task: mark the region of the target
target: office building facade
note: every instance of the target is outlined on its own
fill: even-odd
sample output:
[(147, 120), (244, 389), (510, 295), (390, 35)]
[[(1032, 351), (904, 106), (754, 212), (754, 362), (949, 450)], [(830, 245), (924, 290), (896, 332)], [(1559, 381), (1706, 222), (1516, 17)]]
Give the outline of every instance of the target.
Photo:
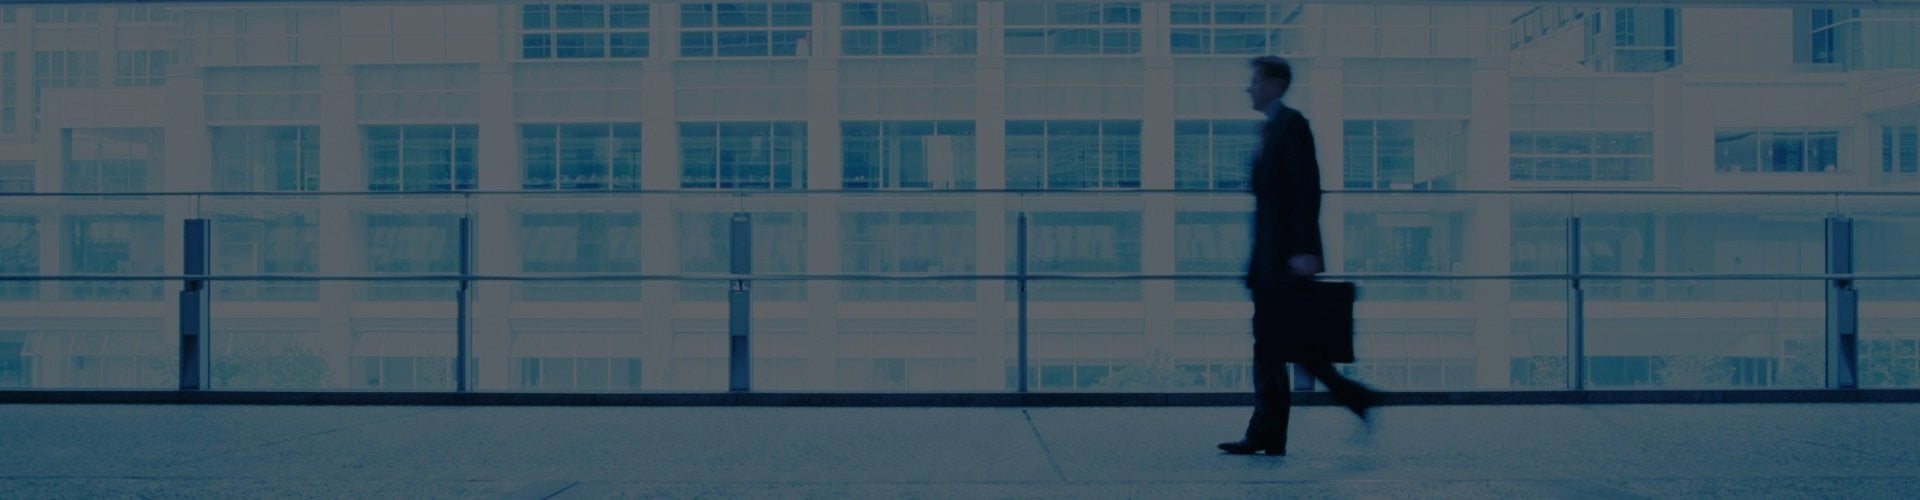
[[(210, 220), (213, 274), (444, 275), (459, 273), (464, 250), (476, 275), (729, 273), (736, 213), (750, 224), (752, 272), (776, 274), (1015, 274), (1099, 273), (1165, 275), (1239, 272), (1248, 243), (1247, 165), (1260, 121), (1244, 95), (1252, 55), (1283, 54), (1296, 65), (1289, 101), (1315, 125), (1326, 198), (1323, 224), (1332, 272), (1446, 276), (1564, 272), (1573, 253), (1590, 273), (1822, 273), (1827, 217), (1852, 216), (1859, 272), (1915, 272), (1920, 223), (1915, 147), (1920, 115), (1920, 19), (1904, 9), (1654, 8), (1159, 2), (964, 2), (118, 4), (0, 8), (0, 190), (36, 195), (0, 197), (0, 274), (181, 274), (183, 219)], [(752, 386), (755, 390), (1000, 391), (1016, 387), (1021, 291), (1003, 280), (752, 282)], [(517, 391), (719, 391), (728, 389), (728, 284), (724, 281), (475, 281), (468, 320), (475, 389)], [(222, 389), (451, 390), (459, 285), (450, 281), (215, 281), (211, 309), (211, 384)], [(1826, 380), (1826, 282), (1793, 280), (1586, 280), (1583, 284), (1587, 387), (1822, 387)], [(1248, 386), (1247, 298), (1234, 280), (1033, 281), (1027, 286), (1028, 384), (1035, 390), (1245, 390)], [(1386, 389), (1566, 388), (1567, 281), (1402, 279), (1362, 279), (1360, 362), (1344, 368)], [(170, 387), (175, 383), (179, 281), (9, 281), (0, 283), (0, 388)], [(1861, 282), (1862, 385), (1920, 385), (1920, 282)], [(1637, 194), (1537, 194), (1560, 189), (1629, 191)], [(1713, 195), (1724, 191), (1786, 191), (1804, 195)], [(1578, 216), (1579, 247), (1568, 248), (1568, 225)]]

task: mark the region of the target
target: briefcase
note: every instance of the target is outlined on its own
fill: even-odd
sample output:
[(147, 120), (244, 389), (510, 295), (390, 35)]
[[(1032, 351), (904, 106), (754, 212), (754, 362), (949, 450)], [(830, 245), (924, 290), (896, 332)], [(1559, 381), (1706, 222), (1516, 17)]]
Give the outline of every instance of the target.
[(1350, 363), (1355, 360), (1353, 341), (1354, 329), (1353, 309), (1357, 296), (1357, 286), (1347, 282), (1303, 280), (1277, 286), (1279, 293), (1267, 293), (1255, 306), (1260, 309), (1255, 326), (1259, 342), (1274, 350), (1272, 355), (1285, 362), (1311, 362)]

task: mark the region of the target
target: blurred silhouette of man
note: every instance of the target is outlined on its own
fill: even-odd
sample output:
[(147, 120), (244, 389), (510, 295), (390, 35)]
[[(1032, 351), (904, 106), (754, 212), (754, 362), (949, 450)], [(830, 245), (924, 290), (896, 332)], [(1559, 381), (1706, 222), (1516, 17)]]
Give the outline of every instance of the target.
[(1264, 56), (1252, 59), (1253, 76), (1247, 90), (1254, 108), (1268, 116), (1261, 133), (1261, 147), (1252, 160), (1250, 185), (1256, 201), (1253, 246), (1244, 282), (1253, 298), (1254, 370), (1255, 409), (1242, 440), (1218, 444), (1219, 448), (1230, 454), (1285, 454), (1291, 398), (1286, 362), (1294, 362), (1327, 386), (1336, 400), (1364, 421), (1378, 396), (1366, 387), (1337, 373), (1330, 362), (1295, 359), (1283, 345), (1302, 326), (1286, 313), (1298, 304), (1303, 285), (1325, 269), (1319, 219), (1322, 193), (1313, 136), (1308, 122), (1298, 111), (1285, 105), (1282, 99), (1294, 79), (1289, 62), (1277, 56)]

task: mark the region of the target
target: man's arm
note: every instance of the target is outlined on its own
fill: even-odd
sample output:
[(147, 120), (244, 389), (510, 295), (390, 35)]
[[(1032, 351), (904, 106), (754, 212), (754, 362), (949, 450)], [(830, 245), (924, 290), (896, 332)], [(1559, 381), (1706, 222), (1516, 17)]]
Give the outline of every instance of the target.
[(1287, 131), (1287, 166), (1289, 184), (1286, 188), (1288, 227), (1291, 234), (1285, 235), (1289, 267), (1304, 267), (1307, 272), (1300, 273), (1295, 268), (1296, 274), (1313, 274), (1324, 270), (1321, 244), (1317, 244), (1321, 236), (1319, 223), (1323, 192), (1320, 182), (1320, 171), (1310, 125), (1303, 116), (1295, 115)]

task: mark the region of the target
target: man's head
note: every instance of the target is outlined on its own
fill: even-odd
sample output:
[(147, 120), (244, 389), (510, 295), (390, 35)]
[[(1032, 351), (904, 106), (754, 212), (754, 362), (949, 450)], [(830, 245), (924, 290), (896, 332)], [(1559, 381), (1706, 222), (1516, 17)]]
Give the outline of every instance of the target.
[(1251, 98), (1254, 109), (1263, 111), (1274, 101), (1284, 96), (1291, 84), (1293, 77), (1290, 64), (1284, 58), (1269, 55), (1255, 58), (1249, 63), (1253, 69), (1253, 75), (1249, 86), (1246, 90)]

